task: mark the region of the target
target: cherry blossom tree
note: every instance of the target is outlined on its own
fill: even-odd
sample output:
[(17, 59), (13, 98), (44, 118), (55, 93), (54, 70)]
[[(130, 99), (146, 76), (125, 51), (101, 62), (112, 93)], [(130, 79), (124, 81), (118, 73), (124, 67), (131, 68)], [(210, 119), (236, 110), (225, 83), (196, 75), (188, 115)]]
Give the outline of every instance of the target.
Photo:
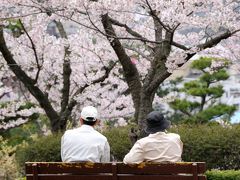
[[(99, 36), (93, 34), (87, 30), (82, 30), (76, 34), (70, 35), (66, 31), (60, 19), (50, 17), (46, 11), (38, 14), (24, 17), (24, 13), (30, 13), (36, 9), (30, 7), (31, 11), (28, 11), (29, 6), (22, 0), (23, 6), (16, 1), (12, 2), (5, 1), (2, 5), (7, 12), (2, 11), (3, 13), (1, 18), (5, 20), (2, 24), (0, 30), (0, 50), (2, 54), (1, 60), (1, 64), (4, 68), (8, 67), (14, 74), (25, 86), (32, 95), (31, 101), (35, 103), (38, 102), (40, 106), (45, 112), (51, 123), (52, 131), (65, 130), (67, 121), (73, 117), (73, 108), (78, 113), (80, 109), (77, 105), (89, 104), (100, 105), (98, 97), (101, 92), (97, 90), (102, 86), (105, 86), (105, 91), (109, 91), (111, 86), (107, 87), (107, 83), (101, 84), (109, 75), (110, 71), (115, 67), (116, 61), (114, 56), (108, 56), (104, 61), (100, 55), (106, 50), (99, 48), (105, 43), (97, 43), (93, 41), (94, 36)], [(17, 18), (13, 25), (19, 24), (20, 33), (16, 35), (12, 32), (6, 31), (13, 19), (14, 14), (23, 18)], [(47, 28), (50, 23), (54, 23), (57, 29), (57, 35), (60, 37), (52, 36), (48, 33)], [(105, 98), (106, 106), (109, 98)], [(113, 82), (117, 83), (117, 81), (112, 78)], [(98, 86), (90, 87), (98, 83)], [(89, 91), (84, 92), (88, 87)], [(10, 9), (15, 6), (16, 4), (16, 8)], [(85, 34), (79, 36), (81, 33)], [(85, 96), (78, 96), (83, 94)]]
[[(92, 1), (88, 0), (71, 0), (67, 1), (45, 0), (3, 0), (2, 4), (0, 38), (0, 50), (2, 54), (1, 63), (9, 68), (26, 87), (45, 112), (50, 119), (53, 131), (66, 128), (66, 121), (78, 113), (81, 106), (91, 103), (99, 107), (102, 117), (109, 118), (124, 116), (135, 111), (135, 118), (142, 130), (144, 126), (144, 119), (147, 113), (153, 109), (153, 103), (158, 86), (177, 68), (181, 66), (197, 53), (209, 53), (211, 49), (216, 51), (217, 45), (225, 46), (230, 39), (233, 48), (237, 44), (240, 26), (239, 21), (239, 2), (232, 0), (213, 0), (207, 1), (191, 0), (169, 0), (165, 1), (149, 0), (131, 0), (127, 1), (107, 0)], [(13, 19), (17, 21), (20, 33), (16, 35), (6, 30)], [(223, 50), (221, 55), (234, 60), (238, 59), (237, 53), (227, 53)], [(56, 28), (56, 36), (52, 36), (47, 30), (52, 23)], [(75, 27), (73, 32), (69, 32), (71, 24)], [(230, 52), (235, 52), (232, 47)]]
[[(115, 2), (118, 6), (111, 7), (110, 2), (102, 1), (98, 1), (106, 11), (101, 14), (101, 21), (105, 31), (101, 31), (108, 39), (120, 62), (123, 67), (126, 80), (133, 99), (135, 110), (135, 117), (138, 121), (140, 128), (144, 127), (144, 118), (152, 109), (152, 104), (155, 97), (156, 91), (159, 86), (166, 78), (170, 76), (173, 70), (181, 66), (192, 57), (196, 54), (215, 47), (222, 41), (239, 34), (240, 29), (239, 18), (239, 2), (233, 1), (186, 1), (180, 0), (158, 1), (147, 1), (149, 0), (137, 1), (132, 0), (127, 4)], [(132, 61), (129, 50), (133, 50), (138, 54), (139, 58), (149, 62), (149, 66), (143, 75)], [(234, 56), (230, 53), (226, 54), (224, 50), (219, 53), (235, 61), (238, 57)], [(232, 38), (232, 41), (239, 43), (239, 38)], [(122, 37), (128, 37), (126, 41)]]

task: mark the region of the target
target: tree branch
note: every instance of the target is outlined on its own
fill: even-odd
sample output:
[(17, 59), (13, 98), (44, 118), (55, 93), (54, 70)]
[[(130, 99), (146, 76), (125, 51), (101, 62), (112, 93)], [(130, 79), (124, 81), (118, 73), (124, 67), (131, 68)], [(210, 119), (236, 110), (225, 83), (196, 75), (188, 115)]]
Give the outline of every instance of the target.
[(189, 48), (188, 48), (185, 46), (176, 42), (172, 41), (172, 43), (171, 44), (176, 47), (180, 49), (185, 50), (186, 51), (191, 49)]
[(31, 37), (25, 28), (21, 20), (19, 18), (19, 22), (23, 29), (23, 30), (26, 34), (31, 44), (31, 47), (34, 53), (34, 55), (37, 65), (37, 70), (38, 68), (34, 81), (36, 84), (41, 70), (41, 66), (42, 67), (39, 63), (39, 61), (35, 45)]
[(172, 30), (168, 27), (162, 22), (161, 21), (157, 15), (156, 16), (155, 10), (153, 10), (149, 2), (147, 1), (149, 0), (146, 0), (146, 3), (150, 11), (150, 15), (156, 20), (157, 20), (162, 27), (168, 32), (169, 32)]
[(76, 96), (82, 93), (85, 89), (91, 85), (98, 84), (96, 83), (102, 82), (106, 79), (107, 79), (111, 71), (115, 66), (117, 63), (117, 61), (111, 64), (107, 67), (106, 66), (104, 67), (105, 71), (105, 74), (98, 78), (94, 80), (93, 80), (91, 84), (87, 84), (87, 83), (83, 86), (81, 87), (73, 94), (72, 99), (71, 99), (67, 109), (67, 112), (65, 112), (69, 114), (77, 103), (77, 101), (75, 99)]
[(3, 92), (5, 93), (0, 94), (0, 101), (5, 95), (9, 92)]
[[(69, 56), (70, 56), (71, 51), (69, 51), (69, 45), (64, 47), (64, 51), (63, 68), (63, 84), (61, 100), (61, 106), (60, 119), (60, 123), (61, 129), (65, 129), (66, 125), (67, 118), (68, 118), (71, 113), (70, 111), (69, 115), (66, 112), (67, 107), (69, 102), (70, 90), (71, 83), (70, 82), (70, 78), (72, 70), (71, 69)], [(67, 34), (61, 22), (55, 21), (54, 22), (58, 29), (61, 38), (68, 39)]]
[(226, 39), (230, 37), (234, 34), (240, 31), (240, 30), (238, 30), (231, 32), (229, 30), (225, 32), (221, 34), (220, 34), (217, 36), (213, 38), (212, 38), (206, 42), (197, 46), (200, 50), (203, 50), (204, 49), (213, 47), (218, 44), (221, 40)]
[(168, 72), (165, 66), (166, 65), (162, 66), (162, 68), (165, 68), (160, 70), (159, 69), (159, 73), (156, 73), (150, 84), (146, 88), (147, 91), (150, 92), (154, 91), (157, 87), (158, 88), (161, 83), (171, 75), (172, 74)]
[[(117, 37), (110, 20), (108, 14), (104, 14), (101, 18), (102, 18), (102, 23), (108, 38), (110, 44), (118, 57), (119, 60), (123, 68), (124, 76), (129, 87), (133, 100), (135, 109), (139, 109), (140, 101), (140, 96), (142, 85), (140, 80), (139, 73), (135, 65), (132, 63), (130, 58), (125, 51), (119, 39), (112, 37)], [(136, 115), (137, 115), (135, 112), (135, 118), (137, 118)]]
[(0, 18), (0, 20), (4, 20), (2, 21), (7, 20), (16, 19), (30, 16), (45, 13), (41, 11), (37, 11), (39, 12), (35, 12), (23, 15), (15, 16), (8, 17)]
[(148, 41), (147, 38), (144, 37), (137, 32), (133, 30), (128, 26), (125, 24), (121, 23), (118, 21), (110, 17), (109, 16), (109, 21), (114, 25), (121, 27), (124, 27), (128, 33), (135, 37), (142, 39), (144, 41)]
[[(239, 32), (240, 32), (240, 29), (239, 29), (237, 30), (236, 30), (232, 32), (231, 32), (228, 30), (225, 32), (216, 36), (213, 38), (212, 38), (206, 42), (202, 44), (197, 45), (197, 46), (199, 49), (199, 51), (209, 48), (213, 47), (215, 46), (223, 40), (228, 38)], [(197, 52), (193, 52), (195, 53), (188, 53), (186, 59), (185, 57), (185, 62), (192, 58)], [(183, 64), (179, 64), (178, 67), (180, 67), (186, 63), (181, 63)], [(188, 48), (187, 50), (191, 49), (192, 48)]]
[(135, 52), (141, 56), (149, 61), (151, 61), (151, 58), (147, 56), (143, 53), (141, 51), (137, 50), (131, 46), (125, 45), (123, 45), (123, 47), (130, 50)]
[(56, 126), (57, 123), (59, 119), (59, 117), (57, 113), (53, 108), (49, 100), (45, 94), (38, 88), (40, 87), (35, 86), (35, 81), (26, 74), (17, 63), (13, 58), (12, 54), (11, 53), (7, 48), (3, 33), (3, 26), (0, 26), (0, 51), (2, 54), (9, 67), (16, 76), (25, 86), (34, 97), (36, 98), (40, 105), (45, 111), (50, 120), (52, 127), (52, 131), (56, 131), (58, 130)]
[(118, 37), (111, 35), (110, 37), (110, 35), (103, 32), (98, 28), (96, 28), (96, 25), (92, 22), (90, 21), (93, 26), (93, 27), (86, 25), (75, 20), (69, 17), (53, 12), (55, 14), (61, 17), (66, 18), (66, 19), (71, 21), (86, 28), (93, 30), (107, 37), (108, 38), (112, 38), (122, 40), (126, 40), (141, 41), (145, 43), (149, 43), (160, 44), (165, 40), (159, 42), (146, 39), (145, 39), (138, 37)]
[(98, 78), (94, 80), (89, 84), (86, 83), (85, 85), (81, 87), (73, 94), (73, 98), (77, 96), (78, 94), (82, 93), (85, 89), (91, 85), (98, 84), (96, 83), (102, 82), (107, 78), (108, 78), (109, 75), (111, 71), (115, 66), (117, 63), (117, 61), (113, 63), (108, 66), (109, 67), (104, 66), (105, 74)]

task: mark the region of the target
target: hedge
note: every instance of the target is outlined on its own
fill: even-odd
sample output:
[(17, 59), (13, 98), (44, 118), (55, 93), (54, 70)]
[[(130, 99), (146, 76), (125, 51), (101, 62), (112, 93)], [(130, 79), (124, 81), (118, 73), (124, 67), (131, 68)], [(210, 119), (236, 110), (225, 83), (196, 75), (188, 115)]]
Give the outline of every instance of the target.
[(240, 180), (240, 170), (236, 171), (232, 170), (221, 170), (223, 171), (217, 170), (210, 170), (212, 171), (208, 171), (206, 172), (207, 180)]
[(25, 171), (24, 170), (25, 162), (59, 162), (61, 161), (60, 144), (61, 134), (54, 134), (56, 135), (45, 136), (37, 138), (37, 139), (30, 144), (26, 145), (19, 146), (16, 152), (16, 159), (18, 163), (21, 172)]
[[(183, 125), (174, 127), (170, 131), (180, 134), (182, 140), (184, 145), (184, 148), (182, 157), (183, 161), (202, 161), (207, 163), (207, 169), (240, 169), (240, 152), (239, 154), (240, 146), (240, 126), (237, 125), (230, 127), (225, 128), (219, 125)], [(109, 140), (110, 145), (112, 153), (117, 160), (121, 161), (128, 152), (131, 147), (128, 136), (129, 128), (115, 128), (108, 130), (105, 134)]]
[[(219, 125), (209, 126), (205, 125), (191, 126), (183, 125), (176, 127), (172, 128), (171, 131), (180, 134), (182, 140), (184, 144), (184, 149), (182, 157), (184, 161), (202, 161), (206, 162), (208, 169), (240, 169), (240, 155), (239, 151), (240, 147), (240, 125), (236, 126), (224, 128)], [(61, 135), (53, 135), (46, 137), (42, 137), (38, 139), (30, 145), (23, 147), (17, 151), (17, 160), (22, 167), (25, 161), (61, 161), (60, 154), (60, 141)], [(121, 161), (131, 148), (131, 144), (128, 137), (129, 127), (123, 128), (115, 128), (109, 129), (103, 133), (108, 139), (111, 148), (111, 152), (113, 159), (117, 161)]]
[(131, 148), (131, 144), (130, 140), (128, 136), (128, 134), (130, 130), (130, 128), (126, 127), (121, 127), (117, 128), (112, 128), (102, 133), (107, 137), (109, 144), (111, 148), (111, 154), (112, 160), (118, 161), (122, 161), (124, 157), (129, 151)]
[(203, 161), (207, 163), (207, 169), (240, 169), (240, 152), (239, 154), (240, 146), (240, 126), (236, 125), (231, 127), (223, 127), (219, 125), (214, 125), (210, 126), (206, 125), (199, 125), (191, 126), (184, 125), (173, 128), (171, 131), (179, 133), (184, 144), (184, 149), (182, 157), (183, 161)]

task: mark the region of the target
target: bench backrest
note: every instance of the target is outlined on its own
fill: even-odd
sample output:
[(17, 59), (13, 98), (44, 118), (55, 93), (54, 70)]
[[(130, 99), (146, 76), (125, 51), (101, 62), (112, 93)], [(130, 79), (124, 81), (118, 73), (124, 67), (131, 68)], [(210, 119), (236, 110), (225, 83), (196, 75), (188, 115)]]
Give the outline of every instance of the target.
[(84, 163), (73, 163), (51, 162), (26, 162), (26, 174), (27, 180), (78, 180), (164, 180), (207, 180), (204, 174), (206, 170), (206, 166), (204, 162), (190, 162), (168, 163), (143, 163), (135, 165), (128, 165), (121, 163), (92, 163), (88, 162)]

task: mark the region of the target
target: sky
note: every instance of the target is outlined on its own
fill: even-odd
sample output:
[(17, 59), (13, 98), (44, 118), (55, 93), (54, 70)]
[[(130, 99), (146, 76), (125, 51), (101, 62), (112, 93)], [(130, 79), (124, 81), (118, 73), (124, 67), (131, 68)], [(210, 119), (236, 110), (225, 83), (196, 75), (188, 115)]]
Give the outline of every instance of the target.
[(236, 111), (232, 117), (231, 118), (231, 123), (240, 123), (240, 111)]

